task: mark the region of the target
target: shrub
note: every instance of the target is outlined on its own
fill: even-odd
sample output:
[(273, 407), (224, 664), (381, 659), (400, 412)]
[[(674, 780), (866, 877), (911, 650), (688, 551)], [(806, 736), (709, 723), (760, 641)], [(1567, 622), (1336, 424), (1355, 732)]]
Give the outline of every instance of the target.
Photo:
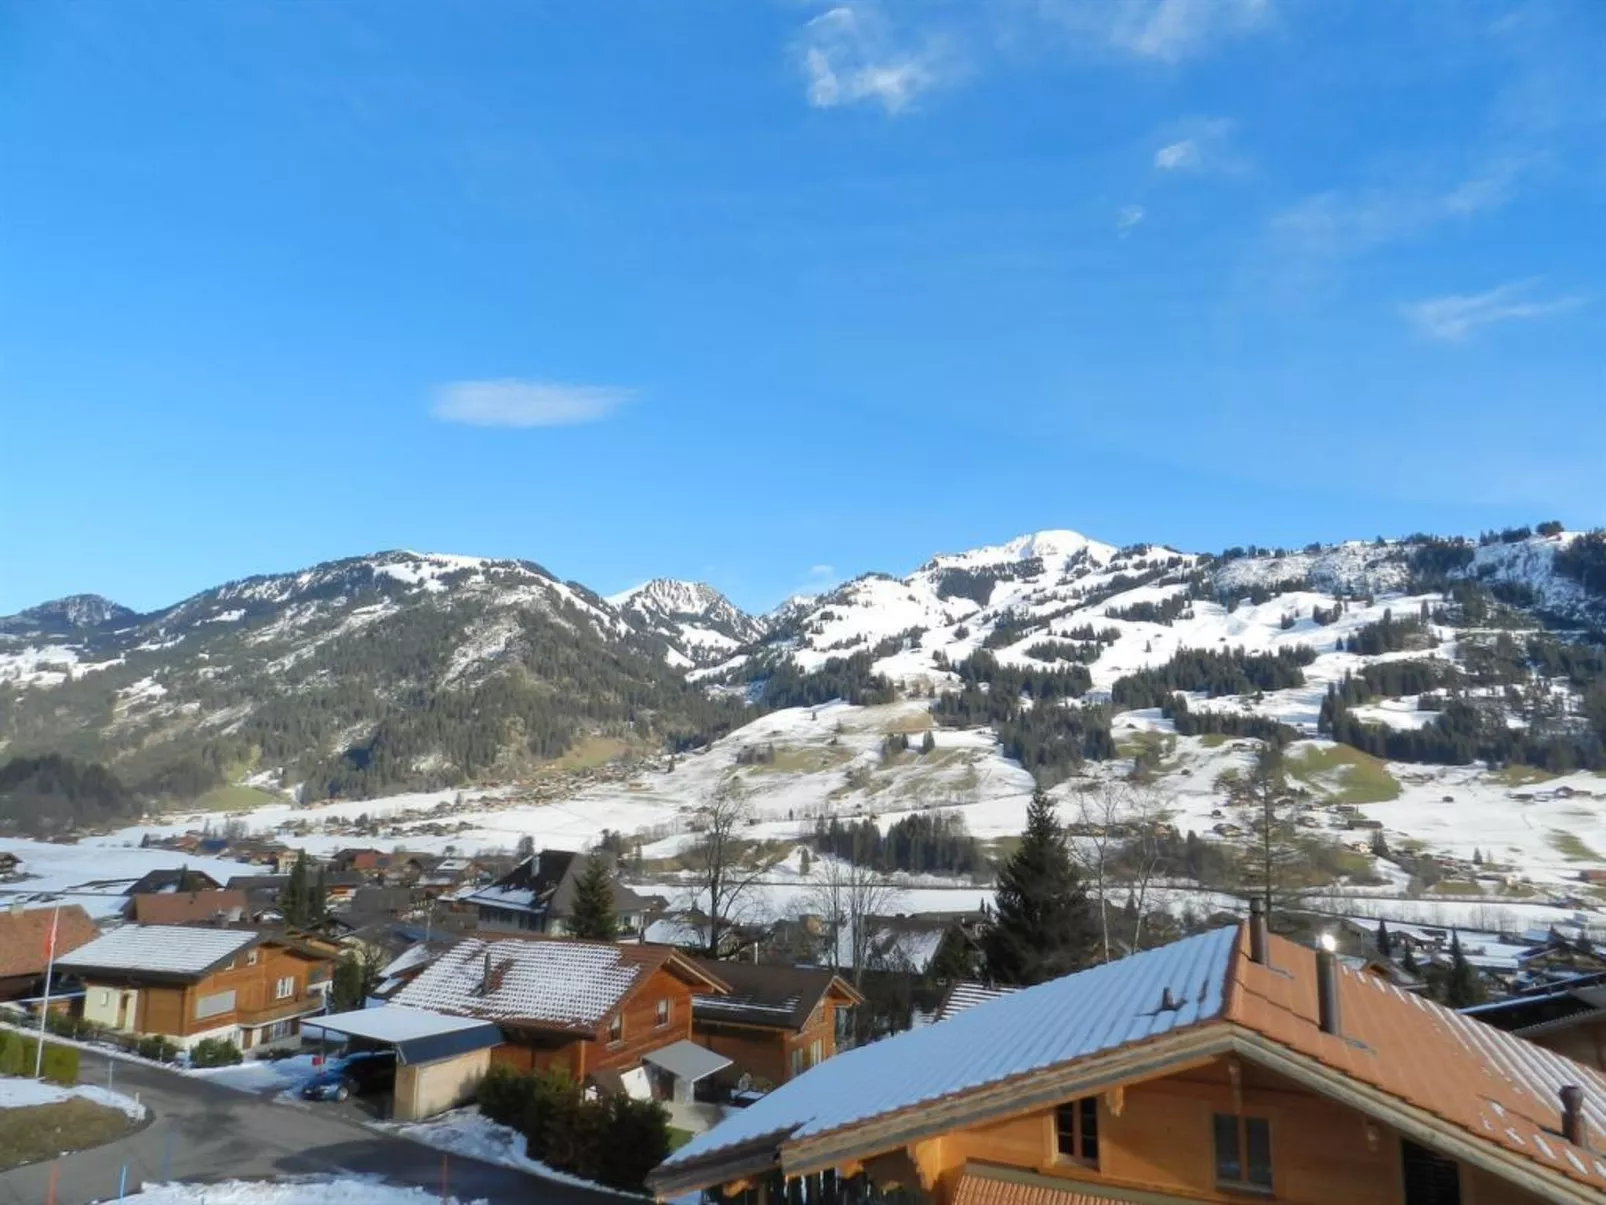
[(197, 1043), (191, 1051), (191, 1066), (205, 1068), (237, 1065), (242, 1062), (243, 1056), (239, 1049), (233, 1042), (226, 1039), (206, 1038)]
[(476, 1101), (482, 1114), (496, 1123), (517, 1128), (521, 1125), (526, 1094), (526, 1077), (506, 1066), (493, 1065), (481, 1080), (476, 1091)]
[[(38, 1050), (38, 1040), (10, 1031), (0, 1031), (0, 1075), (28, 1077), (33, 1076)], [(76, 1048), (51, 1045), (47, 1043), (41, 1065), (42, 1074), (46, 1079), (67, 1084), (77, 1083), (80, 1053)]]
[(143, 1058), (166, 1063), (175, 1062), (181, 1050), (176, 1043), (163, 1035), (149, 1035), (140, 1038), (135, 1046), (135, 1053)]

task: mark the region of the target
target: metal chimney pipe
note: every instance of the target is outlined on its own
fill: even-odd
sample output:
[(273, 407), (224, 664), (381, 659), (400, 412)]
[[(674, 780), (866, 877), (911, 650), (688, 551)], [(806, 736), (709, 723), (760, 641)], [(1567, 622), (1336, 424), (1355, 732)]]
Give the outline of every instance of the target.
[(1559, 1091), (1562, 1107), (1562, 1132), (1567, 1141), (1576, 1146), (1585, 1147), (1583, 1104), (1583, 1093), (1580, 1087), (1573, 1085), (1565, 1085)]
[(1267, 964), (1267, 926), (1262, 900), (1258, 896), (1251, 899), (1250, 904), (1249, 936), (1250, 942), (1249, 956), (1252, 962), (1263, 965)]
[(1333, 951), (1319, 948), (1316, 952), (1316, 968), (1319, 1020), (1320, 1029), (1325, 1033), (1336, 1035), (1340, 1033), (1337, 962)]
[(483, 960), (482, 980), (480, 992), (481, 995), (489, 995), (491, 991), (492, 973), (492, 955), (488, 948), (484, 953)]

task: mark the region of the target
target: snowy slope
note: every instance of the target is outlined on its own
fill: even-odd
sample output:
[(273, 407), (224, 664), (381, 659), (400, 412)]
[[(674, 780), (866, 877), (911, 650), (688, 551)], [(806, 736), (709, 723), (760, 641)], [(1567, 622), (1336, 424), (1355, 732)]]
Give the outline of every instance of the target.
[(765, 631), (764, 622), (741, 611), (720, 592), (703, 583), (658, 578), (608, 598), (607, 603), (638, 629), (661, 637), (688, 665), (706, 665), (725, 660), (736, 650), (761, 638)]

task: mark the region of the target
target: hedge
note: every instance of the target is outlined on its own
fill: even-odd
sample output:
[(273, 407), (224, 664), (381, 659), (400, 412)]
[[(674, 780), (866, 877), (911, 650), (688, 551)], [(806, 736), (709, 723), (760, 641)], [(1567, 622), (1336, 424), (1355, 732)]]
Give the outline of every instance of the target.
[[(38, 1044), (37, 1039), (9, 1030), (0, 1030), (0, 1075), (31, 1077), (34, 1073)], [(46, 1079), (65, 1084), (75, 1084), (78, 1079), (80, 1051), (76, 1048), (54, 1045), (46, 1043), (41, 1069)]]

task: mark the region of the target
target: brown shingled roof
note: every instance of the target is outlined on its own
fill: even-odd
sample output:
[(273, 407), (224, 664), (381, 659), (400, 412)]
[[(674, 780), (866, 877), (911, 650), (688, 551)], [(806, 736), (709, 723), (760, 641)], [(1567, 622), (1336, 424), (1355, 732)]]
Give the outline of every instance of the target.
[(1225, 1020), (1255, 1032), (1285, 1048), (1428, 1113), (1462, 1131), (1597, 1189), (1606, 1188), (1606, 1160), (1561, 1138), (1560, 1087), (1571, 1084), (1583, 1089), (1587, 1143), (1606, 1139), (1606, 1078), (1600, 1072), (1403, 990), (1381, 978), (1338, 967), (1339, 1035), (1324, 1033), (1318, 1022), (1315, 952), (1285, 939), (1268, 937), (1268, 966), (1252, 962), (1241, 936), (1230, 977)]
[(171, 925), (208, 923), (220, 920), (239, 921), (247, 908), (247, 897), (243, 890), (222, 889), (177, 893), (140, 894), (133, 896), (128, 917), (135, 923)]
[[(47, 946), (56, 910), (51, 906), (19, 912), (0, 912), (0, 979), (44, 974), (47, 964)], [(56, 924), (56, 956), (60, 956), (85, 945), (100, 935), (96, 926), (80, 905), (61, 906)]]

